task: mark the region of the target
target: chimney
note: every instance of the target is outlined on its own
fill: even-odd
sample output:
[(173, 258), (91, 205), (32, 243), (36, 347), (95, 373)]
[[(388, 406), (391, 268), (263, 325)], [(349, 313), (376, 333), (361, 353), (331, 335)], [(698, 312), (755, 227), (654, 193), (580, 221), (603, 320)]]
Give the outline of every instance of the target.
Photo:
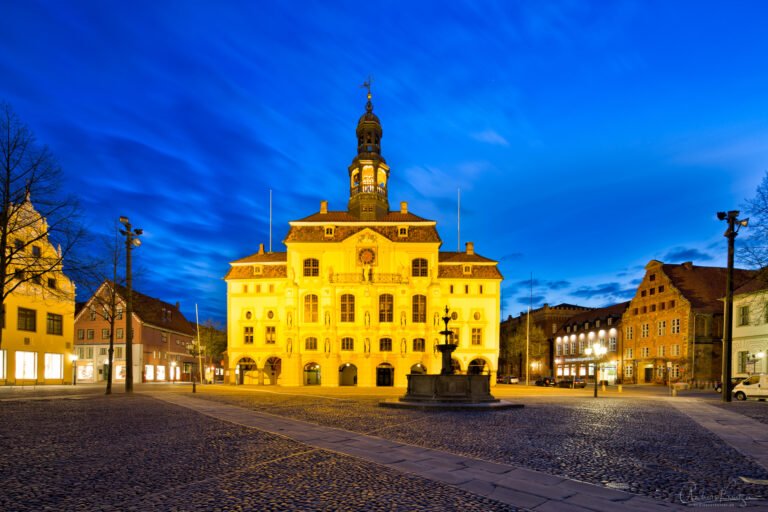
[(686, 262), (682, 263), (682, 265), (685, 269), (690, 270), (692, 270), (693, 265), (691, 260)]
[(178, 310), (180, 310), (180, 303), (178, 300), (175, 304), (175, 308)]
[(400, 204), (400, 213), (403, 214), (407, 214), (408, 212), (408, 203), (404, 201), (403, 200)]
[(264, 254), (264, 244), (262, 243), (259, 244), (259, 249), (258, 254)]
[(474, 253), (474, 246), (473, 242), (466, 242), (466, 254), (469, 255), (473, 255)]
[(320, 214), (327, 214), (328, 210), (328, 201), (326, 200), (322, 200), (320, 204)]

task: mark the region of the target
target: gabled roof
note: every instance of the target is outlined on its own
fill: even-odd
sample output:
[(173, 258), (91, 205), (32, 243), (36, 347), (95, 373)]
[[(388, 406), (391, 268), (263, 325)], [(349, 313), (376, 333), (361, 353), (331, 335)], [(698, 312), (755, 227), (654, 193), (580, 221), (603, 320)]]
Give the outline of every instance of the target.
[[(194, 336), (196, 332), (195, 327), (187, 321), (177, 306), (132, 290), (131, 294), (133, 313), (138, 317), (141, 322), (160, 328)], [(113, 285), (117, 294), (124, 302), (128, 295), (126, 287), (106, 280), (95, 293), (98, 294), (107, 286)], [(93, 300), (93, 296), (88, 302), (89, 303)]]
[[(723, 311), (723, 305), (721, 299), (726, 295), (726, 287), (727, 269), (720, 267), (705, 267), (693, 265), (689, 262), (681, 264), (663, 264), (662, 269), (672, 283), (691, 304), (694, 309), (715, 313)], [(738, 289), (753, 280), (757, 273), (755, 271), (740, 269), (734, 269), (734, 289)]]
[(333, 236), (327, 236), (324, 224), (317, 224), (297, 225), (292, 222), (284, 243), (298, 242), (317, 243), (315, 242), (338, 243), (366, 229), (371, 230), (393, 242), (420, 243), (441, 243), (435, 223), (428, 223), (408, 226), (408, 234), (404, 237), (399, 237), (398, 222), (381, 223), (383, 221), (362, 221), (355, 219), (355, 223), (341, 225), (330, 222), (335, 227)]
[(283, 263), (287, 262), (287, 252), (271, 252), (265, 253), (261, 251), (231, 262), (232, 265), (239, 264), (262, 263)]

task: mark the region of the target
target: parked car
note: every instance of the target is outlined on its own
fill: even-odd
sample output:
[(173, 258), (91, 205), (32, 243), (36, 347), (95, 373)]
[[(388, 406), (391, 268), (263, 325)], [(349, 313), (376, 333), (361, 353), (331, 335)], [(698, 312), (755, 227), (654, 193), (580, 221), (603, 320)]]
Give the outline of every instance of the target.
[[(734, 388), (734, 387), (746, 378), (742, 377), (734, 377), (731, 379), (731, 383), (730, 388), (732, 392)], [(720, 393), (722, 392), (722, 382), (719, 381), (715, 383), (714, 388), (715, 392)]]
[(555, 386), (555, 382), (554, 378), (548, 377), (544, 377), (537, 379), (534, 384), (537, 386), (541, 386), (548, 387)]
[(499, 375), (501, 376), (497, 376), (497, 384), (518, 384), (520, 380), (516, 377), (511, 376), (507, 375)]
[(734, 397), (738, 400), (745, 400), (749, 398), (754, 398), (762, 400), (768, 399), (768, 375), (753, 375), (739, 383), (733, 388)]
[(557, 381), (556, 386), (563, 388), (586, 388), (586, 383), (585, 379), (569, 377), (565, 377)]

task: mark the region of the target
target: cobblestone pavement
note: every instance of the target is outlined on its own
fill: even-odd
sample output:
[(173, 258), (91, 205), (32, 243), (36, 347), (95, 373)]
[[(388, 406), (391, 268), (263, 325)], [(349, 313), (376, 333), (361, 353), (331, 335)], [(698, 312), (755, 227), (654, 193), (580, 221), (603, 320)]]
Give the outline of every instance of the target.
[(0, 510), (11, 512), (34, 511), (174, 511), (369, 510), (377, 511), (458, 510), (478, 511), (519, 509), (440, 483), (405, 474), (348, 456), (317, 449), (271, 434), (226, 423), (137, 394), (106, 397), (93, 394), (54, 398), (30, 395), (19, 400), (2, 400), (0, 411)]
[(221, 401), (261, 411), (361, 433), (371, 434), (395, 441), (522, 467), (627, 491), (670, 502), (679, 502), (679, 494), (716, 495), (721, 492), (761, 498), (768, 494), (768, 488), (745, 483), (738, 478), (768, 479), (768, 471), (726, 444), (716, 436), (661, 400), (646, 399), (559, 397), (521, 397), (514, 401), (524, 403), (526, 408), (492, 412), (428, 412), (385, 409), (377, 407), (379, 397), (321, 397), (252, 392), (236, 394), (202, 394), (201, 398)]

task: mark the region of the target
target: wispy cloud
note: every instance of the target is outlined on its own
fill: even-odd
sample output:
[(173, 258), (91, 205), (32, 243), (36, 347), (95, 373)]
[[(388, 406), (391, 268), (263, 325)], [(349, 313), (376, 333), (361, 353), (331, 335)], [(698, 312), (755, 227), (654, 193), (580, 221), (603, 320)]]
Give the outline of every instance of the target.
[(509, 146), (509, 143), (506, 138), (505, 138), (497, 132), (493, 130), (485, 130), (481, 132), (476, 132), (471, 134), (472, 138), (473, 138), (479, 141), (494, 145)]
[(663, 261), (671, 263), (675, 263), (689, 261), (708, 261), (713, 259), (712, 256), (695, 248), (675, 247), (668, 252), (663, 258)]

